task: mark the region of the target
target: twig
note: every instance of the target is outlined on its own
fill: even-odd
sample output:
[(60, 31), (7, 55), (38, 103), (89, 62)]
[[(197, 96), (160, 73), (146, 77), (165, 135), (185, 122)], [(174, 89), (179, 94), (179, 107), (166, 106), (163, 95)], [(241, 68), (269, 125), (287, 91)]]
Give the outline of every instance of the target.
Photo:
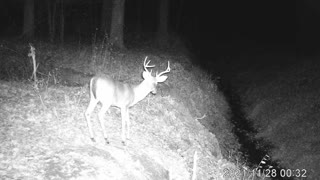
[(198, 118), (196, 118), (196, 120), (200, 120), (206, 117), (206, 115), (205, 113), (202, 117)]
[(193, 169), (192, 180), (196, 180), (197, 176), (197, 158), (198, 160), (197, 153), (197, 149), (194, 154), (193, 161)]
[(40, 93), (38, 94), (42, 105), (43, 105), (44, 109), (48, 109), (47, 108), (44, 103), (42, 97)]
[(172, 176), (171, 173), (172, 173), (172, 169), (173, 168), (169, 167), (169, 180), (172, 180)]
[(35, 48), (30, 44), (32, 43), (29, 43), (30, 49), (30, 53), (27, 55), (32, 58), (33, 62), (32, 60), (33, 64), (33, 73), (31, 77), (31, 78), (33, 77), (34, 82), (34, 86), (37, 90), (38, 88), (37, 84), (38, 82), (36, 75), (37, 70), (38, 66), (36, 63), (35, 54)]

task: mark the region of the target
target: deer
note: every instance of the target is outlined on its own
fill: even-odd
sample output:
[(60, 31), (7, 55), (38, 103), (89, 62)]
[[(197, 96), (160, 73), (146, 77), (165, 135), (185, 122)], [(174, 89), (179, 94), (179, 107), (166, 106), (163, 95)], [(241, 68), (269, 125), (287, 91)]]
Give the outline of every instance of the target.
[(110, 107), (115, 107), (120, 109), (122, 122), (121, 131), (121, 141), (123, 145), (126, 145), (126, 140), (129, 139), (130, 133), (130, 127), (129, 108), (133, 106), (137, 103), (145, 98), (150, 92), (155, 95), (157, 92), (157, 84), (165, 81), (168, 77), (163, 74), (170, 73), (170, 62), (168, 61), (167, 69), (159, 74), (156, 71), (156, 76), (152, 76), (152, 70), (150, 71), (146, 68), (152, 68), (156, 65), (149, 65), (150, 59), (147, 63), (147, 55), (143, 64), (144, 70), (142, 73), (143, 80), (140, 84), (134, 85), (121, 82), (113, 79), (109, 77), (104, 77), (94, 76), (90, 81), (90, 101), (88, 106), (85, 112), (85, 117), (89, 131), (91, 141), (95, 142), (94, 135), (92, 128), (92, 124), (90, 120), (90, 117), (97, 104), (100, 102), (103, 105), (98, 113), (98, 118), (100, 122), (100, 125), (102, 128), (104, 139), (106, 144), (110, 144), (107, 136), (107, 132), (104, 125), (104, 121), (103, 117)]

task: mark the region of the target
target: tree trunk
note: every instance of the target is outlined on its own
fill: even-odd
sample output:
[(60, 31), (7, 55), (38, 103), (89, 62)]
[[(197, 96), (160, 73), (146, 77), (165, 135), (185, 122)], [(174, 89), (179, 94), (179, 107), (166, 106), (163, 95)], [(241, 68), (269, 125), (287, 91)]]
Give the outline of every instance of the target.
[(105, 34), (109, 34), (110, 30), (110, 22), (111, 18), (110, 18), (112, 13), (110, 13), (112, 10), (111, 5), (112, 7), (112, 0), (102, 0), (101, 17), (100, 28), (101, 32), (105, 35)]
[(179, 0), (179, 2), (176, 18), (176, 26), (175, 28), (177, 32), (180, 32), (181, 27), (179, 26), (181, 26), (181, 22), (183, 18), (182, 15), (183, 17), (183, 12), (184, 0)]
[(116, 47), (120, 48), (121, 49), (125, 48), (123, 38), (123, 32), (124, 20), (124, 16), (125, 0), (113, 0), (112, 18), (111, 25), (110, 39), (112, 44)]
[(52, 42), (51, 36), (52, 34), (51, 30), (53, 29), (51, 28), (52, 22), (52, 14), (50, 0), (46, 0), (47, 4), (48, 17), (47, 15), (48, 19), (47, 18), (48, 26), (48, 31), (50, 42)]
[(136, 7), (137, 11), (136, 10), (137, 17), (136, 32), (137, 35), (140, 35), (142, 31), (142, 7), (143, 3), (142, 0), (137, 0), (137, 9)]
[(64, 41), (64, 17), (65, 19), (64, 14), (64, 0), (60, 0), (60, 6), (61, 10), (60, 13), (61, 11), (60, 16), (60, 42), (63, 43)]
[(53, 42), (55, 39), (55, 25), (56, 9), (56, 1), (54, 0), (47, 0), (48, 16), (48, 26), (49, 36), (50, 42)]
[(158, 43), (160, 46), (164, 46), (167, 45), (168, 41), (168, 20), (169, 6), (169, 1), (167, 0), (160, 0), (159, 14), (158, 25), (157, 39)]
[(34, 36), (34, 0), (25, 0), (24, 7), (24, 20), (23, 29), (23, 33), (22, 35), (28, 39), (33, 38)]

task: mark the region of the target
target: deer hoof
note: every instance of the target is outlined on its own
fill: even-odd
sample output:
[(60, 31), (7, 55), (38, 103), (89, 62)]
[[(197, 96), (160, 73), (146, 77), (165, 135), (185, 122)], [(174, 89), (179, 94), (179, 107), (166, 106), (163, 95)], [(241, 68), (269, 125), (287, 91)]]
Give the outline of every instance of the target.
[(110, 143), (108, 139), (106, 137), (105, 139), (105, 143), (108, 145)]
[(126, 146), (126, 142), (124, 141), (122, 141), (122, 145), (125, 146)]
[(90, 138), (92, 142), (96, 142), (94, 138)]

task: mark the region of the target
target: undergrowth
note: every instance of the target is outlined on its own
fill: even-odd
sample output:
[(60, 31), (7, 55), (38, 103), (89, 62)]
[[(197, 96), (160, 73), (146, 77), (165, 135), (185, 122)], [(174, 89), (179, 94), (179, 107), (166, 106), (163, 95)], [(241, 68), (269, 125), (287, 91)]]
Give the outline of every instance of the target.
[[(56, 86), (62, 82), (62, 71), (74, 71), (81, 74), (107, 75), (117, 80), (135, 84), (141, 82), (142, 62), (146, 56), (157, 66), (153, 72), (158, 71), (163, 71), (166, 67), (168, 61), (170, 61), (171, 70), (167, 82), (159, 85), (160, 95), (164, 97), (169, 95), (171, 100), (176, 101), (176, 105), (175, 109), (184, 110), (184, 106), (188, 111), (192, 118), (198, 121), (218, 139), (219, 145), (210, 150), (212, 154), (219, 156), (220, 149), (224, 158), (236, 163), (236, 166), (227, 167), (228, 163), (224, 161), (219, 162), (221, 166), (221, 170), (230, 169), (226, 172), (230, 176), (235, 174), (234, 169), (241, 172), (252, 172), (246, 166), (241, 154), (235, 153), (239, 151), (240, 146), (237, 139), (232, 132), (233, 126), (229, 121), (230, 115), (230, 109), (223, 95), (220, 91), (217, 85), (218, 78), (214, 77), (200, 68), (192, 64), (190, 58), (185, 54), (177, 52), (168, 52), (153, 50), (149, 52), (148, 48), (137, 50), (128, 50), (121, 51), (113, 49), (107, 38), (98, 41), (94, 37), (92, 45), (78, 44), (53, 45), (42, 42), (37, 42), (33, 44), (36, 49), (37, 56), (39, 81), (41, 82), (40, 88), (44, 94), (50, 86)], [(1, 53), (3, 57), (0, 61), (6, 64), (0, 68), (7, 71), (1, 74), (0, 79), (7, 80), (29, 80), (32, 73), (30, 61), (27, 56), (28, 46), (16, 43), (9, 48), (9, 44), (3, 44), (0, 50), (8, 54)], [(250, 174), (244, 175), (248, 179), (257, 177)], [(86, 89), (88, 82), (81, 84)], [(185, 112), (181, 112), (183, 117)], [(200, 141), (207, 141), (203, 139)]]

